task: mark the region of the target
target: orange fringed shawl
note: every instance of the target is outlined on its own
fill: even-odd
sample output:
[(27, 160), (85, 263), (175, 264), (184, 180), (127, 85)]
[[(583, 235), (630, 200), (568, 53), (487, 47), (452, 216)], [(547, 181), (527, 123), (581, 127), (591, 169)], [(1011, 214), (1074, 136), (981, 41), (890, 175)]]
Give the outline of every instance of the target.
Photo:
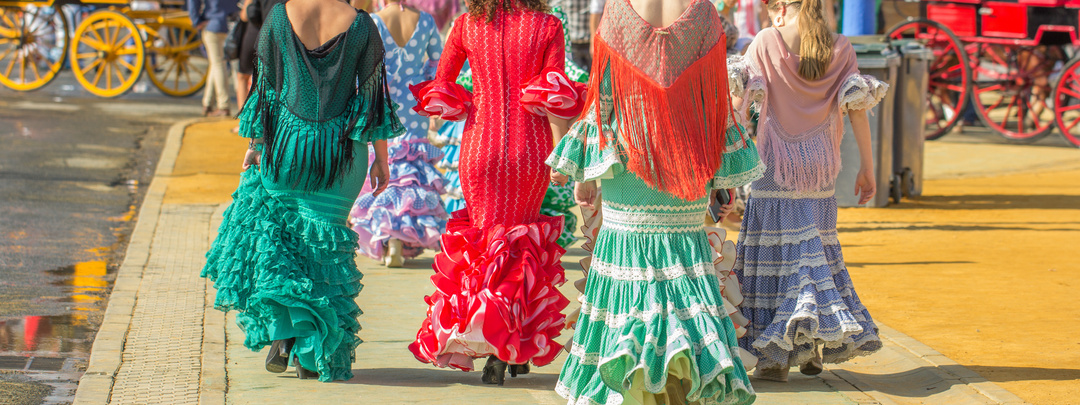
[[(594, 37), (594, 57), (591, 81), (584, 105), (596, 109), (596, 118), (602, 120), (600, 95), (605, 69), (610, 76), (615, 118), (619, 120), (616, 133), (628, 170), (640, 177), (650, 186), (687, 201), (692, 201), (707, 195), (706, 185), (721, 166), (726, 141), (725, 134), (730, 107), (728, 95), (726, 42), (723, 33), (706, 53), (687, 67), (666, 87), (640, 69), (624, 56), (625, 50), (614, 49), (604, 37), (604, 32), (619, 28), (609, 26)], [(666, 52), (693, 52), (693, 50), (660, 46), (660, 55), (637, 51), (639, 56), (657, 58), (660, 64), (683, 55), (667, 55)], [(600, 147), (616, 147), (601, 130)], [(664, 35), (682, 20), (667, 29), (652, 29), (648, 36)], [(628, 47), (637, 43), (631, 38), (622, 38)], [(716, 29), (720, 30), (717, 16)]]

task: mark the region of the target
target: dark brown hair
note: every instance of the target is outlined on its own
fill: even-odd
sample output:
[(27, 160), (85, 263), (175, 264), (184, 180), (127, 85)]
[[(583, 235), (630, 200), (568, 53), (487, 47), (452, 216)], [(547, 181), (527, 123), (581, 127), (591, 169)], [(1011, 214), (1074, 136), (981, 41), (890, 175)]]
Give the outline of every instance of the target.
[(539, 12), (548, 12), (547, 0), (467, 0), (470, 16), (478, 19), (482, 17), (488, 22), (492, 22), (497, 14), (501, 11), (510, 11), (514, 9), (515, 4), (519, 4), (524, 9)]

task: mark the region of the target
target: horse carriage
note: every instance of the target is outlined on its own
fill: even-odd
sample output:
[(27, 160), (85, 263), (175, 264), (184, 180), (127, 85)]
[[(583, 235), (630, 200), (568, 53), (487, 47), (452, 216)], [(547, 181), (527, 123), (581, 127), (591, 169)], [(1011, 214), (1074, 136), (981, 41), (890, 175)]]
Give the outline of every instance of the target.
[(934, 57), (931, 63), (926, 118), (926, 137), (936, 139), (946, 134), (962, 121), (978, 117), (987, 127), (1012, 141), (1031, 142), (1050, 134), (1056, 126), (1069, 142), (1080, 147), (1080, 59), (1075, 51), (1080, 43), (1080, 0), (922, 0), (918, 2), (919, 18), (910, 17), (890, 30), (887, 35), (894, 40), (917, 40), (933, 51)]
[[(66, 67), (70, 67), (76, 79), (86, 90), (100, 97), (117, 97), (130, 91), (145, 70), (149, 80), (165, 94), (177, 97), (187, 96), (198, 92), (205, 84), (208, 71), (208, 64), (198, 31), (194, 29), (186, 12), (182, 10), (183, 2), (174, 0), (144, 1), (118, 0), (0, 0), (0, 84), (15, 91), (32, 91), (47, 85)], [(72, 28), (72, 20), (78, 24)]]

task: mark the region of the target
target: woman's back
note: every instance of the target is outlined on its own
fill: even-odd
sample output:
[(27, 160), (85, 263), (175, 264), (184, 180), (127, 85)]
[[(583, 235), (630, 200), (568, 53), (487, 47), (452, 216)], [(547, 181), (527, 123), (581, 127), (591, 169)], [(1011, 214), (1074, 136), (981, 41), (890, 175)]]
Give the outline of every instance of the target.
[(294, 0), (285, 3), (286, 13), (295, 34), (308, 50), (315, 49), (329, 41), (338, 35), (348, 30), (353, 23), (357, 15), (357, 11), (347, 4), (336, 0)]
[[(485, 21), (483, 17), (474, 18), (467, 13), (457, 19), (450, 38), (446, 57), (462, 60), (467, 56), (475, 80), (474, 89), (477, 100), (474, 104), (482, 111), (494, 108), (502, 113), (518, 115), (525, 112), (516, 106), (522, 93), (516, 89), (522, 84), (538, 75), (546, 66), (562, 70), (564, 66), (563, 54), (564, 40), (562, 36), (561, 23), (554, 15), (529, 11), (499, 12), (492, 22)], [(465, 52), (450, 54), (450, 48), (459, 48)], [(540, 117), (531, 116), (539, 122)]]
[(695, 0), (630, 0), (629, 2), (644, 21), (655, 27), (667, 27), (680, 18)]
[(407, 46), (407, 41), (414, 36), (417, 27), (421, 17), (421, 12), (411, 7), (387, 7), (375, 14), (383, 21), (387, 30), (391, 35), (394, 42), (399, 48)]

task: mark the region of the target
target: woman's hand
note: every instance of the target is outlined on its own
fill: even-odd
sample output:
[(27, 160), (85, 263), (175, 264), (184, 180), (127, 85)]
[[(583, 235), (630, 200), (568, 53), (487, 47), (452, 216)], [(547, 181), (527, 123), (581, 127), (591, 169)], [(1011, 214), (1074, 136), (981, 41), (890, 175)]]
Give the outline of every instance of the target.
[(728, 204), (720, 206), (720, 210), (719, 215), (720, 220), (718, 224), (724, 220), (734, 209), (735, 205), (735, 189), (719, 189), (714, 191), (713, 198), (715, 202), (720, 200), (717, 195), (720, 193), (728, 193), (729, 198), (728, 200)]
[(389, 170), (387, 160), (377, 158), (372, 163), (370, 170), (370, 180), (373, 191), (373, 196), (377, 196), (384, 192), (387, 187), (389, 179)]
[(859, 205), (867, 204), (876, 193), (876, 181), (872, 167), (867, 167), (863, 166), (858, 173), (854, 191), (855, 195), (859, 197)]
[(569, 180), (568, 176), (564, 175), (553, 169), (550, 172), (550, 182), (556, 185), (562, 186), (566, 184)]
[(249, 148), (246, 152), (243, 160), (242, 167), (246, 171), (251, 165), (259, 166), (261, 162), (261, 158), (262, 152)]
[(574, 191), (575, 201), (582, 206), (595, 209), (595, 202), (597, 195), (597, 186), (595, 181), (589, 181), (587, 182), (577, 182), (574, 186)]

